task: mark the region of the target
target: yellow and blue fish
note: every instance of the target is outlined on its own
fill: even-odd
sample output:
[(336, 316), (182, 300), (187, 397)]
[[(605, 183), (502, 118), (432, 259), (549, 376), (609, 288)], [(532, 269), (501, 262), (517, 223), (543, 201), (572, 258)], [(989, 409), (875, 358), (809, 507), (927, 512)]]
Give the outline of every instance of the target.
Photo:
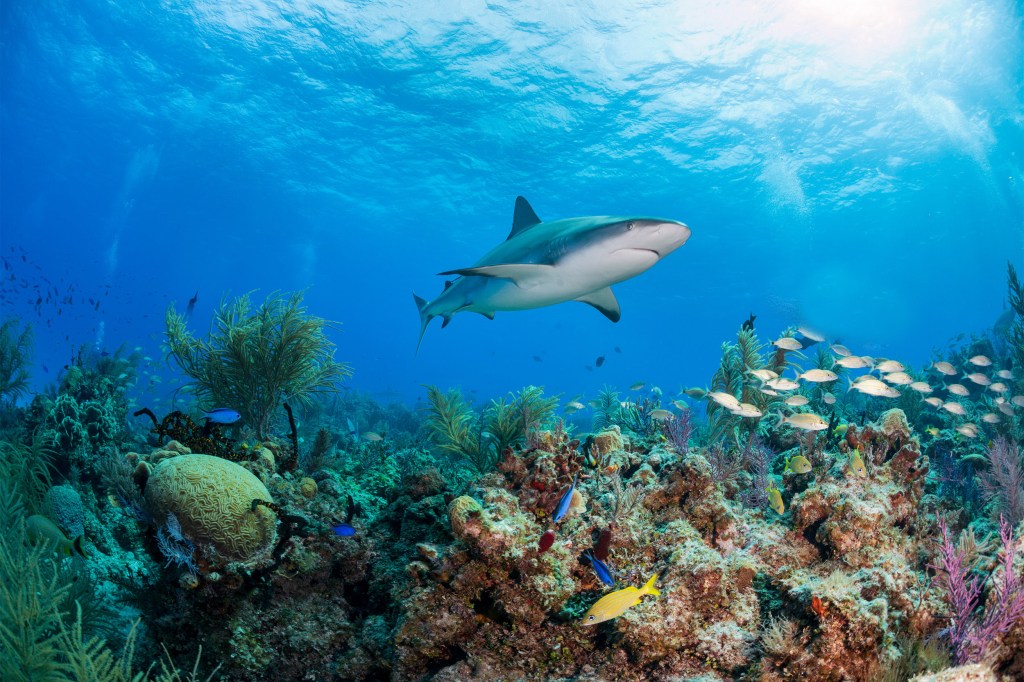
[(866, 467), (858, 449), (854, 449), (850, 456), (850, 468), (855, 476), (863, 478), (867, 476)]
[(642, 588), (631, 586), (609, 593), (597, 601), (584, 615), (582, 619), (582, 625), (593, 625), (619, 617), (628, 609), (640, 603), (644, 595), (660, 596), (660, 592), (654, 585), (660, 576), (655, 573)]
[(50, 544), (57, 552), (66, 556), (77, 554), (83, 557), (88, 557), (83, 545), (84, 537), (80, 535), (70, 540), (57, 525), (47, 517), (37, 514), (27, 517), (26, 522), (26, 530), (28, 538), (32, 544)]
[(769, 483), (767, 490), (767, 494), (769, 506), (778, 514), (781, 515), (786, 511), (780, 491), (775, 487), (774, 483)]
[(787, 459), (783, 474), (791, 472), (799, 474), (809, 473), (812, 469), (811, 463), (809, 461), (804, 455), (797, 455)]

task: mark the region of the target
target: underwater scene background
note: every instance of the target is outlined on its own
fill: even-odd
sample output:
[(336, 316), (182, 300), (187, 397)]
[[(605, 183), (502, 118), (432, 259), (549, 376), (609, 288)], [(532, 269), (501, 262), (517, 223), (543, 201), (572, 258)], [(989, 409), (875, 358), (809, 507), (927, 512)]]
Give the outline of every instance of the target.
[(0, 5), (0, 648), (0, 680), (795, 680), (1024, 679), (1024, 290), (1018, 277), (1024, 264), (1024, 9), (1013, 1), (530, 3), (13, 1)]

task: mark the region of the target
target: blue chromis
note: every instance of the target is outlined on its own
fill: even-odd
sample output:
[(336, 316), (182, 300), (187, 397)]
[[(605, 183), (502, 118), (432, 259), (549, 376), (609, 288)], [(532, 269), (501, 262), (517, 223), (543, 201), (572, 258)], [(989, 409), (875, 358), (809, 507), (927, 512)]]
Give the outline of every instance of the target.
[(615, 582), (610, 569), (606, 564), (595, 557), (588, 551), (583, 556), (590, 561), (596, 574), (602, 583), (608, 586), (613, 586)]
[(850, 456), (850, 468), (855, 476), (863, 478), (867, 476), (866, 468), (863, 460), (860, 454), (859, 449), (855, 449)]
[(593, 625), (619, 617), (627, 610), (640, 602), (643, 596), (648, 595), (658, 596), (661, 592), (654, 586), (660, 575), (654, 574), (641, 589), (631, 586), (609, 593), (597, 601), (584, 615), (582, 619), (582, 625)]
[(790, 472), (800, 474), (809, 473), (812, 469), (811, 463), (809, 461), (804, 455), (797, 455), (787, 459), (783, 474)]
[(785, 508), (781, 494), (772, 481), (769, 485), (767, 489), (768, 504), (774, 511), (780, 515), (784, 514)]
[(571, 504), (578, 478), (578, 472), (574, 477), (573, 482), (569, 489), (565, 492), (556, 507), (553, 517), (554, 522), (559, 522), (566, 514)]
[(340, 523), (332, 526), (331, 529), (336, 535), (344, 537), (354, 536), (357, 533), (354, 527), (345, 523)]
[(237, 423), (241, 418), (240, 412), (227, 408), (216, 408), (205, 413), (206, 418), (209, 422), (227, 425)]
[(84, 536), (80, 535), (73, 539), (69, 539), (57, 525), (47, 517), (37, 514), (29, 517), (26, 521), (26, 530), (29, 541), (35, 544), (48, 544), (55, 547), (56, 551), (66, 556), (70, 556), (76, 553), (83, 557), (88, 556), (84, 550), (83, 544)]

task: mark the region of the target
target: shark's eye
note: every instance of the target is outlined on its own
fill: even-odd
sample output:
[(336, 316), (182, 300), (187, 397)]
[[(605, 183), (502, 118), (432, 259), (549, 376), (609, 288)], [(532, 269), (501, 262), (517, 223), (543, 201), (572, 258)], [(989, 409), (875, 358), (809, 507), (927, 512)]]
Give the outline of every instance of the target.
[(634, 223), (632, 222), (628, 222), (627, 221), (626, 226), (627, 231), (632, 230), (634, 227)]

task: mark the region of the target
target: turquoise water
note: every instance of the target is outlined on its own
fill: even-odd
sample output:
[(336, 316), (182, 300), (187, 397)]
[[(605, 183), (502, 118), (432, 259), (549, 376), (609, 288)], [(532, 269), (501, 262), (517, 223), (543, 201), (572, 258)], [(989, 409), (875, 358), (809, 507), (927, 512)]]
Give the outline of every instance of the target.
[[(958, 333), (984, 333), (1004, 310), (1006, 262), (1024, 255), (1022, 11), (1012, 2), (864, 2), (843, 9), (802, 1), (775, 4), (672, 2), (626, 3), (267, 3), (253, 2), (8, 2), (3, 5), (2, 191), (3, 311), (36, 325), (35, 389), (54, 380), (75, 346), (139, 346), (159, 361), (164, 309), (173, 301), (180, 311), (198, 290), (193, 326), (200, 331), (223, 296), (305, 288), (311, 312), (342, 323), (337, 357), (353, 364), (355, 388), (414, 401), (425, 383), (460, 386), (484, 398), (531, 383), (569, 395), (642, 380), (666, 386), (705, 385), (720, 356), (720, 346), (752, 311), (763, 339), (805, 323), (864, 352), (921, 365)], [(433, 299), (443, 288), (438, 272), (470, 265), (507, 235), (515, 196), (526, 196), (542, 219), (589, 215), (655, 215), (685, 222), (693, 230), (689, 242), (646, 273), (615, 287), (624, 314), (617, 325), (578, 303), (485, 318), (459, 314), (444, 331), (435, 320), (416, 354), (418, 320), (411, 293)], [(153, 393), (170, 394), (173, 377)]]

